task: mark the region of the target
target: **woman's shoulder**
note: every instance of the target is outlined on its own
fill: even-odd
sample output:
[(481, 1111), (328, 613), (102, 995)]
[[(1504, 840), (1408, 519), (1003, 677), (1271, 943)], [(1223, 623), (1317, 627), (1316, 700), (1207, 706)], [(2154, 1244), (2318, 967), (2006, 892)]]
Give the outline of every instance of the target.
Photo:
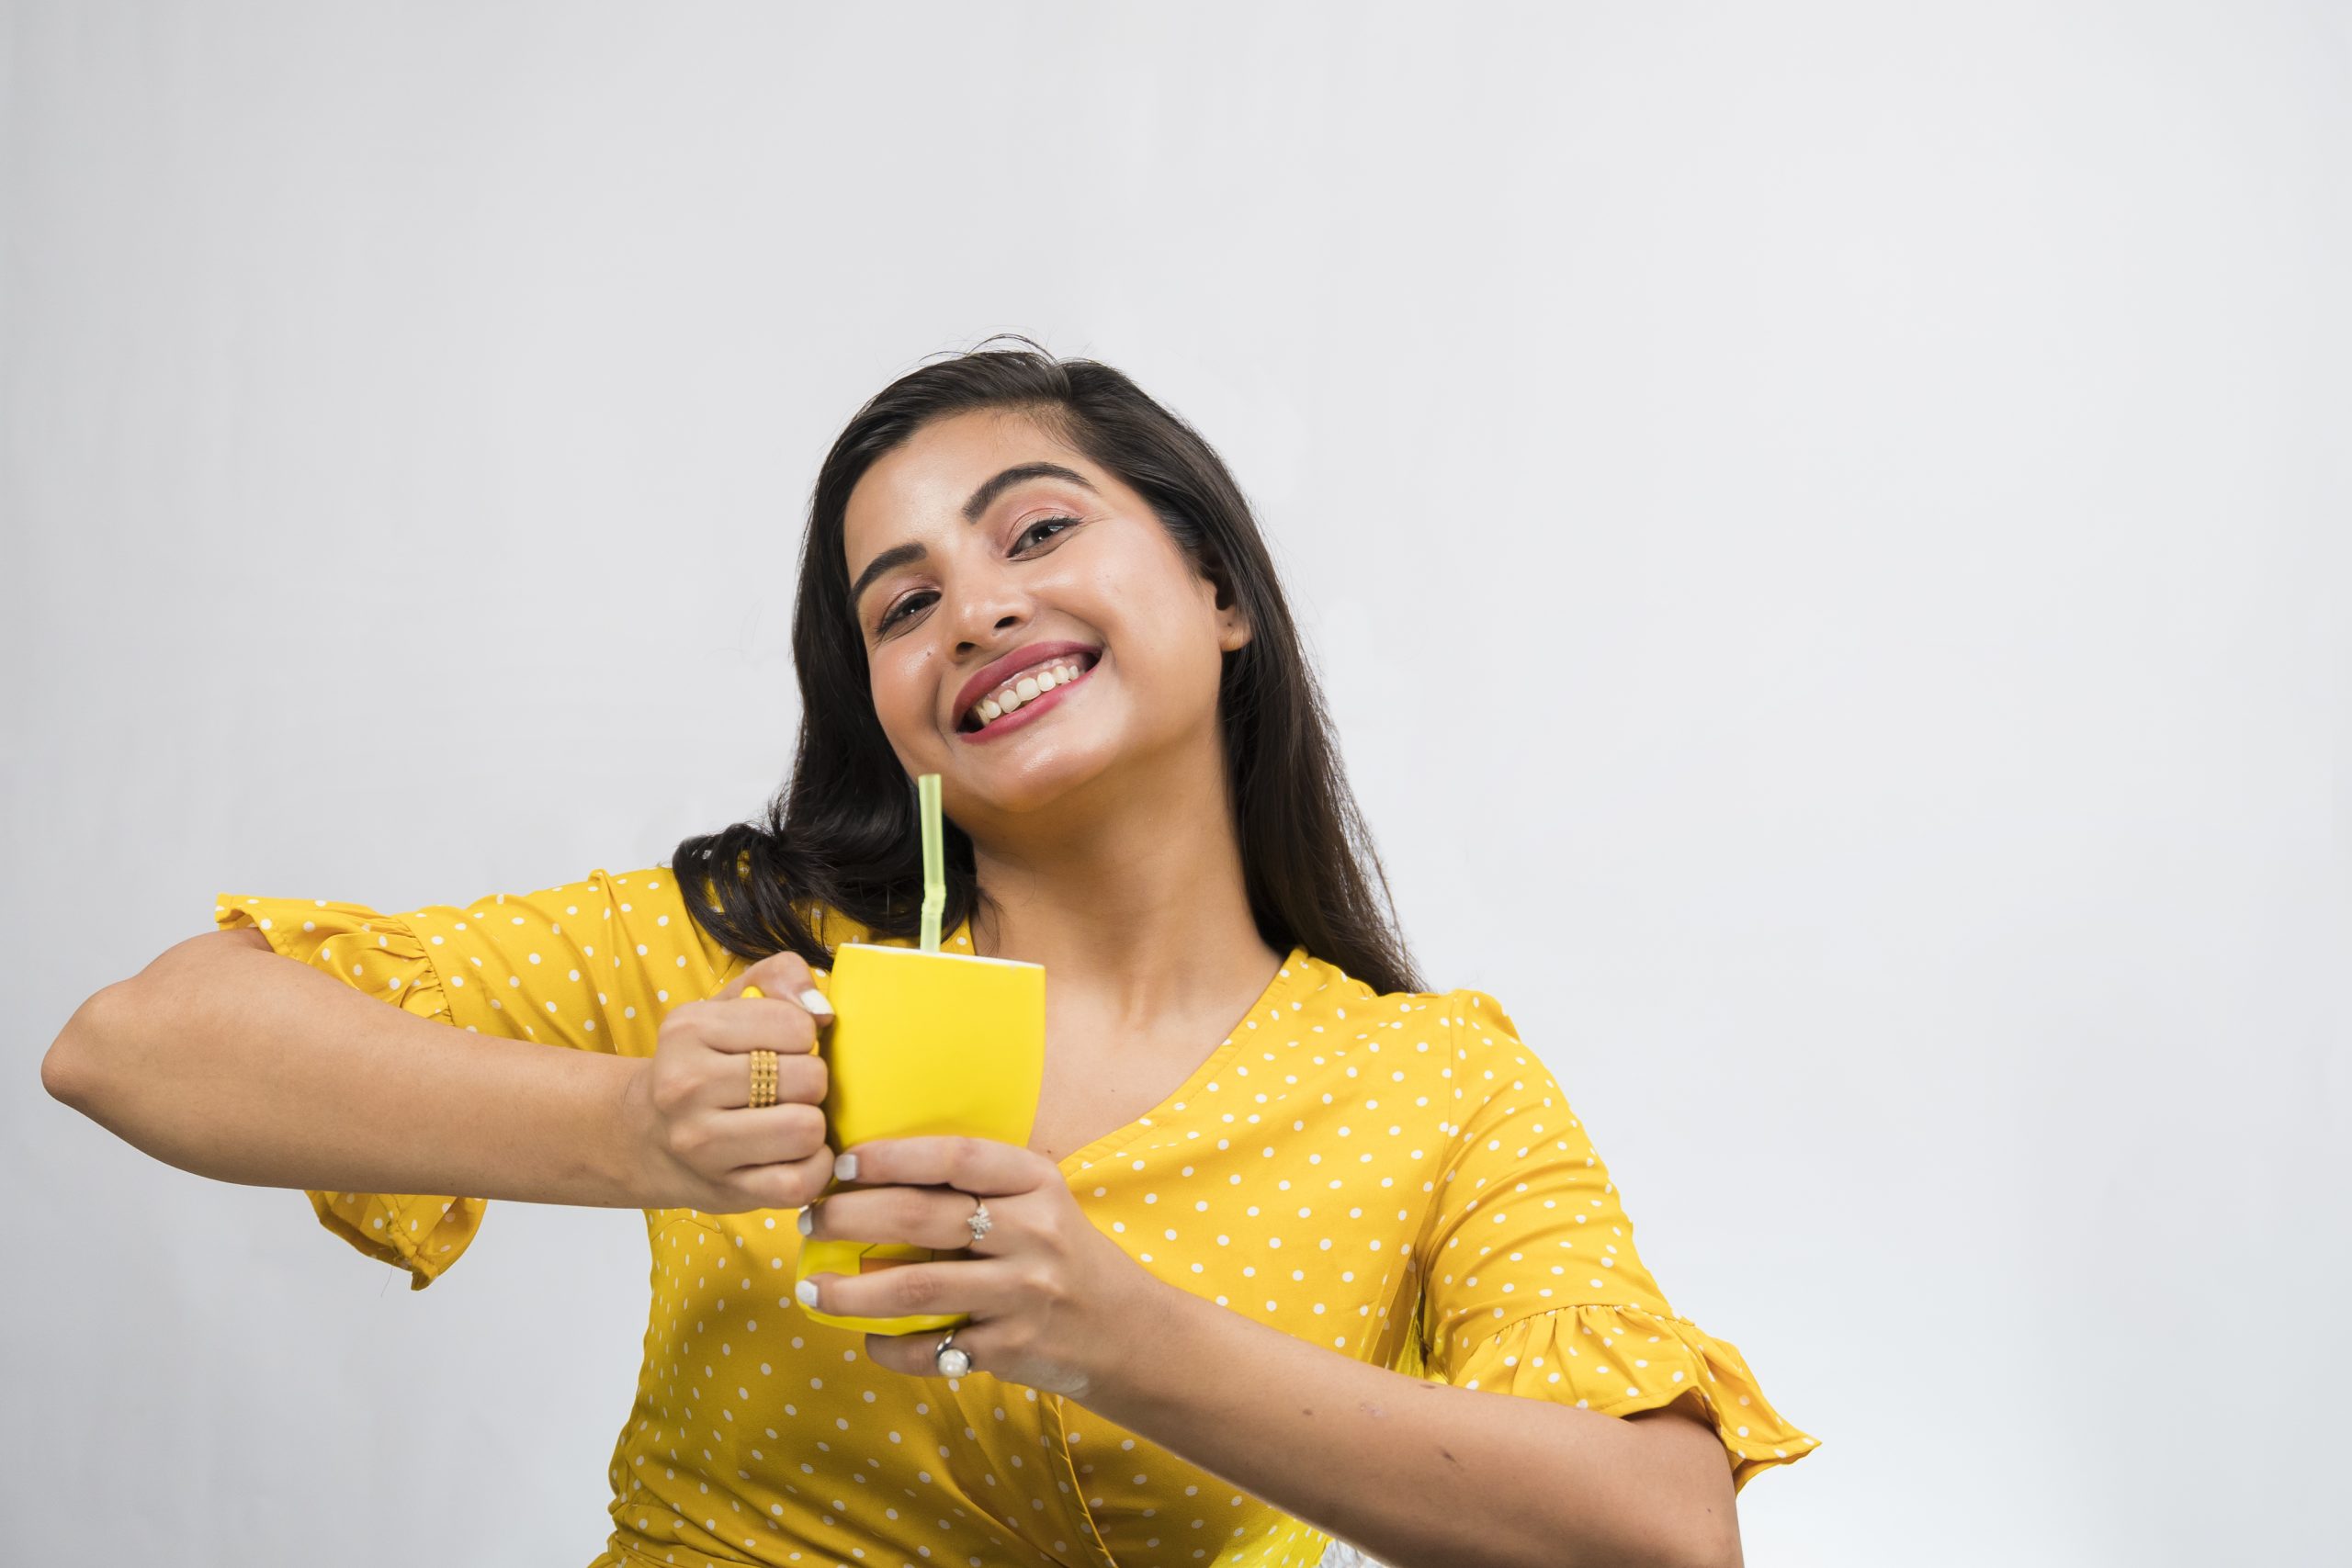
[(1423, 990), (1377, 990), (1368, 982), (1347, 972), (1341, 965), (1299, 946), (1293, 949), (1293, 958), (1302, 960), (1318, 980), (1318, 989), (1332, 995), (1335, 1002), (1355, 1006), (1367, 1006), (1394, 1012), (1437, 1010), (1451, 1018), (1456, 1013), (1481, 1012), (1487, 1020), (1508, 1019), (1496, 997), (1476, 987), (1460, 986)]
[(1461, 987), (1424, 990), (1381, 990), (1333, 961), (1316, 955), (1301, 945), (1285, 963), (1283, 976), (1300, 974), (1308, 981), (1293, 993), (1303, 1006), (1317, 1006), (1371, 1022), (1400, 1022), (1408, 1017), (1422, 1024), (1500, 1021), (1508, 1027), (1509, 1020), (1497, 998), (1476, 987)]
[(1457, 1057), (1499, 1051), (1508, 1055), (1528, 1049), (1511, 1015), (1497, 997), (1477, 986), (1463, 985), (1436, 989), (1381, 991), (1331, 962), (1307, 953), (1303, 963), (1311, 981), (1292, 993), (1301, 1010), (1319, 1012), (1327, 1029), (1335, 1024), (1351, 1024), (1354, 1034), (1408, 1032), (1417, 1043)]
[(616, 872), (599, 867), (582, 884), (600, 886), (605, 898), (604, 919), (614, 923), (612, 941), (628, 943), (638, 959), (718, 976), (722, 981), (741, 963), (693, 913), (680, 878), (666, 862)]

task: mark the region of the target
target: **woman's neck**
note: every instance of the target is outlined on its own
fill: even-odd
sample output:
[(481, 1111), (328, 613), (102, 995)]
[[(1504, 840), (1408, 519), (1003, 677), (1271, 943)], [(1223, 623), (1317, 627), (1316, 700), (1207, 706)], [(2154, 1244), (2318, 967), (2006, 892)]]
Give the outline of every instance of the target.
[(1049, 971), (1056, 1014), (1079, 1017), (1126, 1037), (1199, 1032), (1204, 1015), (1230, 1028), (1230, 1014), (1259, 994), (1286, 954), (1262, 940), (1250, 909), (1239, 845), (1226, 801), (1221, 768), (1212, 757), (1213, 776), (1204, 780), (1161, 779), (1149, 791), (1128, 790), (1116, 809), (1092, 812), (1068, 801), (1038, 834), (1016, 841), (975, 840), (976, 874), (995, 907), (974, 914), (971, 931), (976, 953), (1045, 964)]

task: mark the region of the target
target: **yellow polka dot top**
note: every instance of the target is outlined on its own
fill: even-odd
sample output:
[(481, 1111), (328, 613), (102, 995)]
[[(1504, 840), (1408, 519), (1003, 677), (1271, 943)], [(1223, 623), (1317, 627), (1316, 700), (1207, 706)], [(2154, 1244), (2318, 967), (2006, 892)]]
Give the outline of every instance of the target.
[[(1084, 1212), (1157, 1277), (1330, 1351), (1418, 1377), (1624, 1416), (1698, 1391), (1738, 1485), (1818, 1446), (1772, 1409), (1737, 1348), (1675, 1314), (1641, 1259), (1617, 1190), (1558, 1084), (1493, 997), (1474, 989), (1384, 995), (1297, 947), (1231, 1034), (1155, 1110), (1058, 1162)], [(906, 1377), (865, 1358), (862, 1334), (811, 1322), (793, 1299), (796, 1212), (647, 1211), (652, 1297), (643, 1366), (611, 1461), (610, 1537), (589, 1568), (763, 1564), (941, 1565), (1317, 1564), (1329, 1537), (1073, 1402), (976, 1371), (962, 1379)], [(457, 1028), (562, 1047), (650, 1058), (667, 1010), (717, 991), (746, 965), (690, 919), (666, 867), (389, 914), (350, 902), (220, 895), (217, 924), (257, 927), (274, 949), (403, 1010)], [(426, 1288), (458, 1261), (481, 1224), (485, 1203), (469, 1196), (310, 1191), (322, 1225)], [(874, 940), (858, 923), (820, 908), (821, 942)], [(969, 950), (968, 921), (943, 942)]]

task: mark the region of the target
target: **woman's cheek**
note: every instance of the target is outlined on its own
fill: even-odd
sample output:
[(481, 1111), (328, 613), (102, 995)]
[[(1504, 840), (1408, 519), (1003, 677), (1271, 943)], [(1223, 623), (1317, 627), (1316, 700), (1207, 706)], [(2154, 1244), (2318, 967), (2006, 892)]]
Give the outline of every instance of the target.
[(896, 742), (916, 735), (927, 716), (919, 696), (905, 682), (894, 678), (876, 690), (876, 711), (885, 729)]

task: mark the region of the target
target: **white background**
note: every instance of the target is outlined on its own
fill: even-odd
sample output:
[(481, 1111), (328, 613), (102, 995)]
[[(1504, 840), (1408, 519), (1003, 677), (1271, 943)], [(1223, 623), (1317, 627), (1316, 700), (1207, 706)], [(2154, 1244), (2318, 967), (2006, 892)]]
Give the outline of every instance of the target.
[(1408, 931), (1433, 984), (1493, 991), (1570, 1089), (1676, 1309), (1743, 1349), (1775, 1404), (1824, 1445), (1740, 1499), (1751, 1565), (2309, 1563), (2340, 1550), (2344, 1181), (2347, 1134), (2346, 647), (2352, 51), (2344, 7), (2316, 4), (1425, 7), (142, 5), (0, 5), (0, 352), (10, 1091), (1, 1098), (0, 1556), (17, 1562), (582, 1565), (605, 1539), (605, 1467), (637, 1372), (648, 1268), (637, 1213), (497, 1203), (460, 1268), (424, 1294), (320, 1229), (300, 1193), (211, 1182), (153, 1160), (40, 1091), (38, 1059), (83, 998), (206, 929), (219, 890), (414, 907), (653, 863), (686, 835), (753, 815), (783, 777), (797, 714), (786, 634), (808, 484), (841, 423), (892, 377), (1002, 329), (1119, 366), (1209, 435), (1259, 508), (1327, 688)]

